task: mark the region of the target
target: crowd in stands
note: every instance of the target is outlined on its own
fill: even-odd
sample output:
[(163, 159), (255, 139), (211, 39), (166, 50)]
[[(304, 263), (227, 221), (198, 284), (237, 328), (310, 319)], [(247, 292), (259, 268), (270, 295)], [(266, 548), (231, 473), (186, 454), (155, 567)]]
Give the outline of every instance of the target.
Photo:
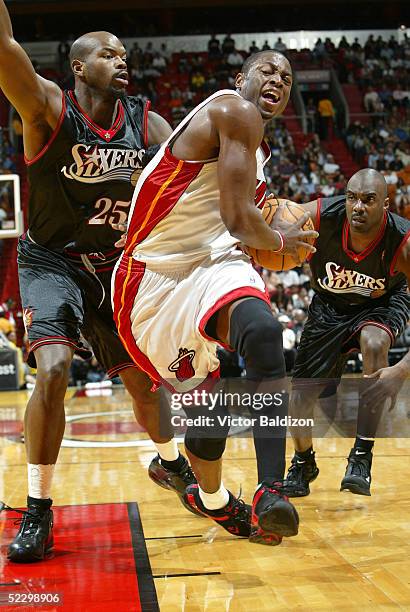
[(330, 197), (343, 193), (346, 180), (333, 156), (325, 150), (317, 134), (313, 135), (301, 153), (297, 153), (291, 135), (282, 121), (277, 121), (268, 128), (267, 137), (271, 147), (272, 158), (270, 164), (265, 168), (268, 190), (271, 192), (299, 203), (307, 202), (321, 196)]

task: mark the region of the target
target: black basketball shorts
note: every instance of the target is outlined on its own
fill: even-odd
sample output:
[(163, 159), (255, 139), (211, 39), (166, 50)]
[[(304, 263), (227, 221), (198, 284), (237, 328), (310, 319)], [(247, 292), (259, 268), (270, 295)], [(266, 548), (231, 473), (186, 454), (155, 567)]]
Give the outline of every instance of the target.
[(400, 288), (394, 292), (364, 306), (355, 308), (347, 314), (339, 311), (316, 294), (313, 298), (297, 352), (293, 379), (337, 379), (341, 377), (349, 353), (360, 350), (360, 330), (367, 325), (374, 325), (383, 329), (389, 334), (392, 346), (404, 329), (408, 321), (410, 313), (410, 297), (405, 288)]
[(111, 271), (99, 272), (97, 276), (74, 265), (63, 255), (47, 249), (33, 242), (27, 236), (19, 239), (18, 252), (19, 284), (25, 325), (30, 345), (28, 360), (30, 367), (36, 367), (35, 350), (42, 346), (53, 344), (64, 344), (72, 347), (76, 353), (85, 358), (91, 357), (91, 352), (81, 343), (80, 334), (89, 342), (96, 358), (111, 378), (123, 369), (135, 366), (118, 336), (113, 318), (111, 303)]

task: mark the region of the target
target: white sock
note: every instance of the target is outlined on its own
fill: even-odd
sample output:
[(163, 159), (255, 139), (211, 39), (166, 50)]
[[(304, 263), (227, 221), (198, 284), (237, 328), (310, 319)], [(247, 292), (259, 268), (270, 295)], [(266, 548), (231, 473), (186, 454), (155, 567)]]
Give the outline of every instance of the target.
[(28, 464), (28, 496), (38, 499), (46, 499), (50, 498), (50, 493), (55, 464), (44, 465), (40, 464)]
[(229, 500), (229, 494), (222, 482), (219, 488), (215, 493), (210, 493), (204, 492), (199, 486), (199, 495), (202, 502), (207, 509), (212, 510), (217, 510), (222, 508), (228, 504)]
[(161, 459), (168, 461), (173, 461), (177, 460), (179, 456), (179, 452), (176, 440), (174, 438), (168, 442), (164, 443), (154, 443), (155, 446)]

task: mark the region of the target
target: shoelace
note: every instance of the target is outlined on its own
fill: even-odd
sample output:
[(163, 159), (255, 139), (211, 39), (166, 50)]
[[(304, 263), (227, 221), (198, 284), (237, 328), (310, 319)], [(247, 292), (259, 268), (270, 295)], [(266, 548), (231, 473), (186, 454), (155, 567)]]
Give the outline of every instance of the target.
[(272, 483), (272, 486), (265, 486), (265, 490), (281, 498), (286, 501), (289, 501), (289, 497), (286, 495), (285, 491), (287, 482), (289, 482), (288, 480), (284, 480), (282, 481), (277, 481)]
[(23, 537), (30, 535), (36, 531), (41, 520), (41, 515), (37, 513), (33, 513), (28, 510), (22, 510), (15, 508), (9, 506), (3, 502), (0, 502), (0, 513), (5, 510), (13, 511), (19, 513), (23, 515), (22, 517), (15, 520), (14, 523), (16, 526), (22, 524), (23, 527), (21, 536)]
[(305, 466), (306, 462), (302, 464), (298, 464), (296, 458), (291, 459), (291, 466), (289, 467), (288, 474), (292, 476), (292, 478), (287, 478), (285, 482), (298, 482), (302, 480), (303, 480), (303, 467)]
[(356, 475), (365, 477), (367, 475), (368, 467), (368, 462), (364, 458), (360, 458), (356, 456), (354, 456), (347, 460), (350, 462), (350, 472), (352, 475)]
[(191, 484), (192, 484), (197, 481), (196, 480), (195, 476), (190, 466), (188, 465), (180, 472), (180, 476), (184, 483)]
[(241, 519), (247, 520), (249, 517), (249, 511), (246, 504), (243, 499), (237, 498), (236, 498), (231, 507), (232, 510), (234, 515)]

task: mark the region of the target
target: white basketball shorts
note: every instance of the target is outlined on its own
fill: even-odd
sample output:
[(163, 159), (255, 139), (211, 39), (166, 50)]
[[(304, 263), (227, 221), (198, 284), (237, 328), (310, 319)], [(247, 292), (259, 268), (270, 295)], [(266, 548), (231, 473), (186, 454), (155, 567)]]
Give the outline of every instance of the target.
[(167, 272), (148, 269), (146, 265), (123, 254), (117, 265), (113, 275), (112, 290), (114, 317), (120, 337), (134, 362), (149, 375), (154, 384), (153, 389), (164, 383), (169, 390), (180, 392), (190, 391), (196, 388), (209, 378), (219, 378), (219, 361), (216, 354), (217, 342), (208, 336), (205, 331), (206, 325), (212, 315), (223, 306), (239, 298), (248, 296), (262, 299), (269, 302), (264, 283), (260, 276), (253, 268), (247, 256), (237, 249), (218, 257), (209, 257), (185, 268)]

